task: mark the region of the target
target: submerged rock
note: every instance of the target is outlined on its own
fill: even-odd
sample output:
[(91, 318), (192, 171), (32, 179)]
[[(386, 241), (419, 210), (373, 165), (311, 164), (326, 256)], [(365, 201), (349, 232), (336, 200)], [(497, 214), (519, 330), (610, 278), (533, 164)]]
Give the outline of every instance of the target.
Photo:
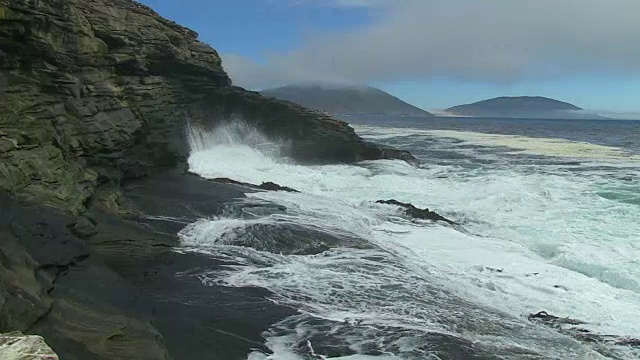
[(586, 323), (579, 320), (568, 318), (561, 318), (550, 314), (545, 311), (541, 311), (534, 314), (530, 314), (528, 317), (529, 320), (543, 323), (547, 325), (555, 327), (559, 327), (562, 325), (581, 325)]
[(451, 225), (457, 225), (459, 224), (446, 218), (428, 209), (420, 209), (409, 203), (405, 203), (397, 201), (398, 200), (379, 200), (375, 202), (379, 204), (384, 204), (397, 206), (403, 208), (406, 215), (412, 218), (419, 219), (435, 221), (442, 221), (447, 223)]
[(217, 240), (218, 244), (232, 245), (252, 248), (277, 254), (296, 255), (312, 255), (319, 254), (331, 249), (338, 248), (371, 249), (372, 245), (365, 240), (352, 235), (332, 233), (319, 228), (304, 227), (299, 225), (287, 223), (279, 224), (255, 224), (231, 230), (220, 235)]
[(46, 343), (42, 337), (34, 335), (24, 335), (18, 332), (12, 332), (14, 333), (0, 334), (0, 359), (7, 360), (58, 360), (59, 358), (55, 353)]

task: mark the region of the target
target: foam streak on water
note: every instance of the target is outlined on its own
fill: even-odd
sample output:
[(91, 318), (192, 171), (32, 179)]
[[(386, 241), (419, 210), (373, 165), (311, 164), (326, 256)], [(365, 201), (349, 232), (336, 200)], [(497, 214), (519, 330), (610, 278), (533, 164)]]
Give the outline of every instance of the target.
[[(377, 359), (429, 358), (430, 352), (408, 344), (429, 333), (449, 334), (466, 338), (485, 349), (513, 349), (514, 355), (533, 351), (557, 359), (598, 358), (592, 349), (547, 329), (530, 325), (523, 316), (540, 310), (589, 322), (583, 327), (602, 334), (640, 336), (640, 238), (640, 211), (637, 157), (621, 149), (559, 140), (468, 133), (365, 127), (356, 129), (367, 138), (420, 150), (428, 141), (430, 150), (451, 155), (452, 161), (442, 163), (424, 156), (425, 165), (418, 169), (397, 161), (368, 162), (356, 165), (301, 166), (279, 159), (276, 143), (256, 135), (249, 142), (234, 135), (221, 140), (219, 135), (194, 135), (198, 142), (189, 160), (191, 170), (205, 177), (226, 177), (253, 183), (271, 181), (300, 190), (300, 194), (261, 192), (247, 195), (246, 203), (276, 203), (286, 207), (288, 211), (245, 220), (230, 216), (191, 224), (181, 233), (183, 245), (226, 256), (242, 263), (225, 274), (203, 273), (203, 281), (238, 286), (260, 286), (273, 290), (276, 301), (296, 306), (310, 316), (341, 324), (354, 322), (363, 328), (351, 333), (338, 325), (333, 329), (350, 349), (360, 349), (372, 340), (388, 352)], [(233, 246), (233, 234), (257, 222), (266, 224), (288, 222), (342, 236), (358, 236), (370, 242), (373, 249), (335, 249), (315, 256), (286, 256)], [(463, 223), (464, 230), (403, 220), (393, 206), (374, 204), (375, 200), (393, 198), (431, 209)], [(298, 359), (291, 349), (295, 342), (316, 331), (307, 319), (293, 319), (271, 334), (268, 345), (279, 354), (276, 359)], [(507, 156), (521, 156), (526, 166), (512, 166), (500, 160)], [(639, 355), (621, 349), (620, 359)], [(458, 155), (479, 161), (458, 161)], [(253, 353), (251, 360), (266, 357)], [(487, 166), (476, 166), (481, 159)]]

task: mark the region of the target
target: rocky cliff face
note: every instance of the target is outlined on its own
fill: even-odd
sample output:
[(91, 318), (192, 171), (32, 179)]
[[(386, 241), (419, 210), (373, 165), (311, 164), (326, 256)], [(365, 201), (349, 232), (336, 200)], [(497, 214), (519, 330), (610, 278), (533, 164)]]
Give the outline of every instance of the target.
[(0, 4), (0, 186), (14, 193), (58, 207), (80, 212), (99, 184), (143, 175), (155, 166), (174, 166), (186, 157), (186, 150), (179, 136), (188, 105), (209, 88), (228, 86), (230, 82), (215, 51), (196, 40), (196, 33), (160, 17), (148, 8), (127, 0), (113, 1), (36, 1), (2, 0)]
[(129, 0), (0, 0), (0, 187), (25, 198), (81, 213), (99, 185), (141, 177), (165, 167), (174, 167), (184, 163), (187, 153), (183, 129), (187, 120), (209, 126), (231, 114), (241, 115), (267, 132), (294, 139), (294, 154), (302, 161), (352, 161), (386, 156), (379, 148), (363, 143), (346, 124), (292, 105), (266, 99), (255, 93), (232, 87), (215, 50), (198, 40), (196, 33), (161, 17), (148, 7)]
[[(198, 34), (163, 18), (145, 6), (129, 0), (0, 0), (0, 333), (14, 331), (42, 335), (63, 359), (182, 359), (205, 358), (211, 350), (224, 359), (245, 358), (248, 348), (259, 346), (261, 331), (292, 311), (265, 301), (267, 295), (256, 290), (204, 288), (196, 278), (175, 276), (203, 260), (196, 255), (179, 255), (170, 249), (179, 244), (176, 234), (184, 224), (145, 221), (148, 216), (182, 218), (192, 222), (204, 215), (216, 214), (225, 202), (244, 194), (233, 185), (213, 185), (197, 177), (184, 175), (188, 153), (184, 130), (187, 122), (208, 128), (237, 115), (270, 135), (291, 141), (291, 155), (305, 162), (343, 162), (390, 157), (412, 160), (411, 154), (364, 143), (347, 124), (288, 103), (281, 102), (232, 86), (216, 51), (196, 39)], [(222, 307), (237, 303), (243, 304), (231, 309)]]

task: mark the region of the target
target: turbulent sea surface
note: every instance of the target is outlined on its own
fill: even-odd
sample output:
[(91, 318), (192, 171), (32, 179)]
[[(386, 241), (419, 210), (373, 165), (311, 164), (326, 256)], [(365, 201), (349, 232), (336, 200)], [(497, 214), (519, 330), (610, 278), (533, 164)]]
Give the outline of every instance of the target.
[[(239, 206), (244, 211), (228, 211), (228, 216), (201, 220), (180, 232), (184, 248), (237, 262), (225, 272), (201, 273), (203, 284), (265, 287), (273, 292), (273, 301), (300, 309), (300, 314), (276, 324), (265, 336), (272, 355), (253, 353), (248, 359), (309, 359), (314, 358), (371, 359), (640, 359), (639, 348), (615, 343), (620, 339), (640, 338), (640, 121), (601, 121), (374, 118), (349, 120), (364, 139), (409, 150), (423, 163), (417, 168), (400, 161), (374, 161), (351, 165), (299, 166), (279, 155), (286, 146), (236, 123), (208, 133), (192, 133), (191, 171), (210, 178), (225, 177), (252, 183), (270, 181), (297, 189), (302, 193), (252, 192)], [(251, 247), (235, 245), (264, 241), (264, 237), (251, 231), (289, 224), (340, 238), (361, 238), (368, 246), (339, 247), (314, 255), (287, 255), (287, 251), (259, 251), (261, 244)], [(527, 315), (541, 311), (586, 322), (578, 328), (596, 334), (611, 336), (612, 341), (583, 342), (561, 330), (528, 321)], [(430, 209), (462, 224), (456, 227), (403, 218), (397, 207), (374, 203), (380, 200), (394, 199)], [(252, 211), (272, 203), (284, 211)]]

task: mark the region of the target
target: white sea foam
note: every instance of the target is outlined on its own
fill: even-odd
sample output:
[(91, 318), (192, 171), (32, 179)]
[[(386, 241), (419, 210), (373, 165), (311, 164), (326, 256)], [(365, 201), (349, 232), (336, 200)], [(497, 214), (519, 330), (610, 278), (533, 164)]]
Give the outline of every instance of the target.
[[(454, 333), (491, 346), (516, 346), (534, 350), (556, 358), (597, 357), (590, 350), (569, 339), (555, 339), (553, 331), (542, 329), (531, 330), (524, 326), (523, 315), (543, 310), (589, 322), (584, 327), (602, 334), (640, 336), (640, 263), (640, 212), (638, 205), (601, 196), (604, 185), (591, 176), (563, 171), (551, 173), (505, 169), (465, 169), (454, 166), (412, 167), (400, 161), (369, 162), (357, 165), (301, 166), (280, 159), (273, 147), (254, 146), (274, 143), (257, 135), (244, 139), (204, 135), (207, 140), (196, 144), (189, 160), (191, 170), (206, 177), (226, 177), (253, 183), (271, 181), (300, 190), (300, 194), (264, 192), (249, 194), (246, 202), (273, 202), (287, 207), (287, 213), (247, 220), (224, 218), (200, 221), (187, 227), (181, 234), (184, 246), (215, 250), (245, 264), (226, 273), (204, 276), (204, 281), (219, 281), (232, 286), (262, 286), (274, 291), (278, 301), (291, 303), (318, 317), (340, 322), (357, 319), (373, 327), (392, 327)], [(225, 239), (236, 230), (256, 223), (276, 223), (284, 221), (322, 229), (339, 235), (355, 234), (375, 244), (375, 250), (336, 249), (317, 256), (283, 256), (229, 246)], [(358, 128), (365, 135), (378, 140), (412, 136), (447, 137), (524, 150), (544, 155), (589, 158), (602, 161), (638, 160), (619, 149), (553, 140), (535, 146), (521, 138), (445, 132), (415, 132), (411, 129)], [(425, 226), (400, 219), (395, 207), (373, 203), (377, 200), (392, 198), (429, 208), (465, 224), (466, 233), (442, 226)], [(292, 339), (274, 335), (269, 346), (279, 354), (275, 359), (297, 359), (290, 350)], [(468, 321), (480, 323), (475, 331)], [(514, 317), (506, 321), (501, 311)], [(504, 323), (492, 328), (491, 321)], [(250, 359), (262, 359), (256, 353)]]
[(407, 128), (391, 128), (363, 125), (353, 127), (370, 139), (381, 140), (401, 137), (424, 136), (439, 138), (450, 138), (462, 141), (468, 144), (488, 146), (503, 147), (528, 154), (569, 158), (617, 161), (640, 162), (640, 157), (620, 148), (583, 142), (554, 138), (537, 138), (524, 136), (448, 130), (422, 130)]

